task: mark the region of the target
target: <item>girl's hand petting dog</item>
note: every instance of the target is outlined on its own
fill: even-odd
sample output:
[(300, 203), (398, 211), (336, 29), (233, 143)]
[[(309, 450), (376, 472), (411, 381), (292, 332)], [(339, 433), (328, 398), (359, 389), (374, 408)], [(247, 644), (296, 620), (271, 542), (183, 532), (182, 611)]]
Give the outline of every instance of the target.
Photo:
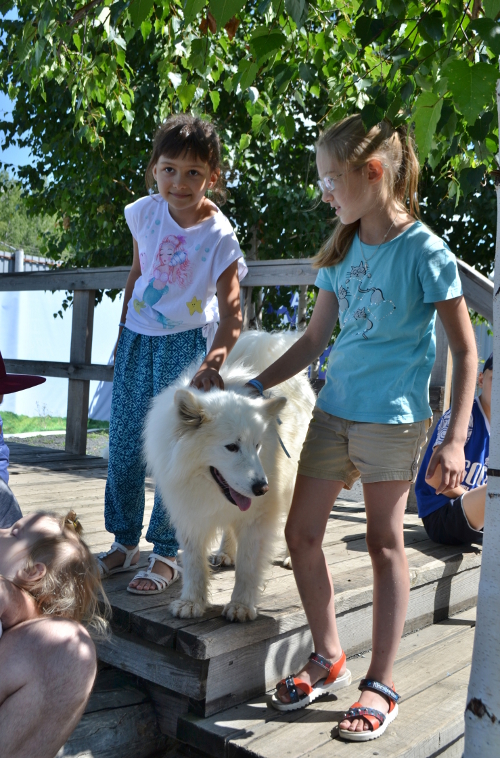
[(215, 368), (205, 367), (202, 366), (198, 372), (195, 375), (191, 383), (192, 386), (205, 391), (205, 392), (210, 391), (213, 386), (222, 390), (224, 389), (224, 383), (219, 373)]

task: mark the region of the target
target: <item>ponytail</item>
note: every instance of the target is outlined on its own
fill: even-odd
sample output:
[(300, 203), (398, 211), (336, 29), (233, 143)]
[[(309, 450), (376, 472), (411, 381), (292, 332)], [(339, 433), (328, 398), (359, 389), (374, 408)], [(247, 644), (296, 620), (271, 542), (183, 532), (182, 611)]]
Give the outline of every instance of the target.
[[(366, 133), (360, 114), (355, 114), (331, 126), (321, 134), (316, 144), (316, 149), (326, 149), (341, 164), (347, 165), (351, 168), (360, 168), (366, 164), (370, 158), (380, 157), (384, 164), (384, 178), (387, 182), (390, 197), (397, 202), (401, 209), (419, 219), (418, 188), (419, 164), (415, 152), (412, 136), (404, 125), (395, 129), (386, 118)], [(359, 220), (346, 226), (338, 219), (332, 234), (324, 243), (312, 262), (314, 268), (330, 267), (340, 263), (348, 253), (359, 227)]]

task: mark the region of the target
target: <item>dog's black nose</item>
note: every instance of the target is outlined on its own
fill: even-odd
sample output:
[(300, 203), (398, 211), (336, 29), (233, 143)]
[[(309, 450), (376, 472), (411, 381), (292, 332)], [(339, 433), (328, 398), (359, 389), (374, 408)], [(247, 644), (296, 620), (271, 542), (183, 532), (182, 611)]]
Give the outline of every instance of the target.
[(269, 488), (268, 484), (266, 480), (261, 480), (255, 482), (252, 486), (252, 490), (255, 496), (260, 496), (265, 494), (268, 492)]

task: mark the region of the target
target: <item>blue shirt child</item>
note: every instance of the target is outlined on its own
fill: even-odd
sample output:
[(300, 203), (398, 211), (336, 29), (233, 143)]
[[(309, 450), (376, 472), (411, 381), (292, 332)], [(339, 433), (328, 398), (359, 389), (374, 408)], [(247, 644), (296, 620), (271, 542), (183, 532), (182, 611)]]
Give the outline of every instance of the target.
[[(479, 398), (475, 398), (469, 422), (466, 444), (464, 448), (465, 462), (465, 476), (461, 484), (464, 489), (469, 491), (487, 483), (487, 475), (489, 452), (490, 430), (490, 424), (483, 410)], [(450, 502), (450, 498), (442, 494), (437, 495), (435, 489), (426, 482), (425, 475), (434, 447), (442, 443), (449, 425), (451, 408), (441, 418), (434, 431), (421, 464), (415, 485), (415, 491), (420, 519), (427, 516)]]

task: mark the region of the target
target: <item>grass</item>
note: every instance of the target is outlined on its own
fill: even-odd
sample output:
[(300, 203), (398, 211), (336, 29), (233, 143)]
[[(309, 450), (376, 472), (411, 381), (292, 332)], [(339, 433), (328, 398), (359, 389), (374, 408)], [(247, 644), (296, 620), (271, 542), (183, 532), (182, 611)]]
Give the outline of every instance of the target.
[[(66, 418), (47, 415), (37, 416), (33, 417), (21, 415), (6, 411), (2, 412), (0, 407), (0, 415), (3, 421), (3, 432), (6, 434), (14, 434), (26, 432), (51, 431), (65, 431), (66, 427)], [(87, 429), (109, 428), (109, 422), (97, 420), (89, 419)]]

